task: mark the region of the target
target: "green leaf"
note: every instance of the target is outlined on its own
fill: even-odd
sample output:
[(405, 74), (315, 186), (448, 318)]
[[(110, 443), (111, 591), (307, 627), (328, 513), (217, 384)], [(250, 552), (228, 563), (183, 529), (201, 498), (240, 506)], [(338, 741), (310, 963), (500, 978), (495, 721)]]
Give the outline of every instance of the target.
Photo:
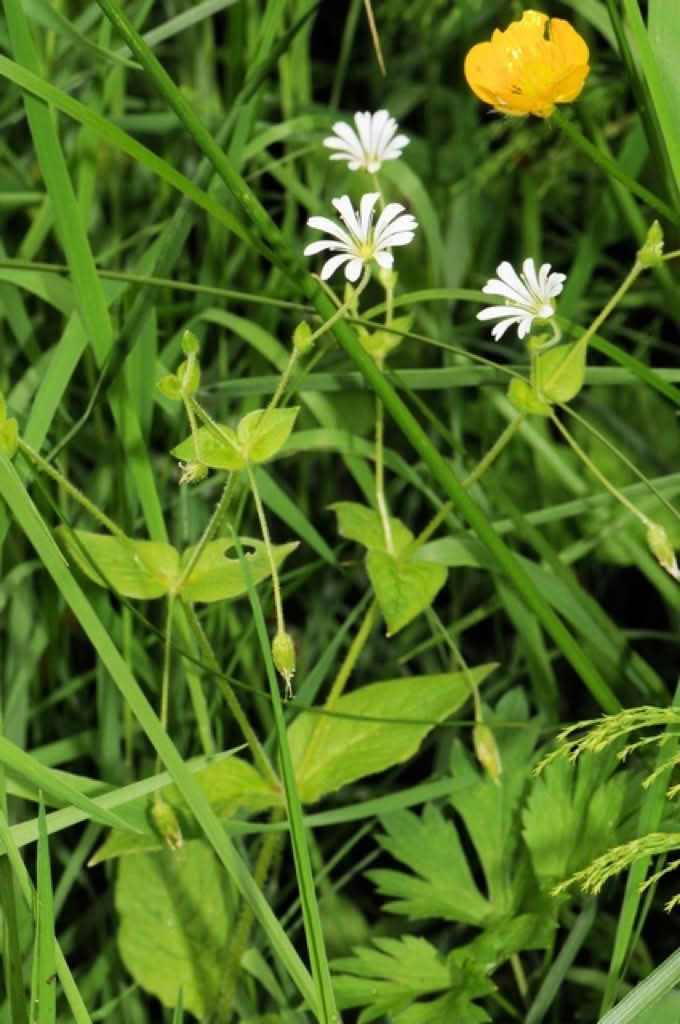
[(551, 402), (568, 402), (580, 392), (584, 381), (586, 365), (586, 346), (579, 341), (569, 345), (561, 345), (538, 355), (536, 361), (536, 389), (539, 395)]
[[(355, 502), (337, 502), (329, 506), (338, 516), (338, 532), (345, 538), (357, 541), (369, 550), (385, 551), (386, 547), (383, 527), (379, 514), (373, 509)], [(412, 542), (413, 534), (398, 519), (390, 517), (394, 550), (398, 554)]]
[(334, 986), (340, 1010), (361, 1005), (366, 1007), (359, 1017), (360, 1024), (365, 1024), (385, 1014), (392, 1016), (407, 1008), (420, 996), (448, 989), (450, 985), (450, 973), (445, 960), (438, 950), (423, 938), (406, 935), (400, 939), (383, 937), (374, 939), (374, 947), (358, 947), (351, 957), (336, 959), (333, 964), (334, 969), (351, 973), (334, 977)]
[(564, 757), (551, 762), (535, 781), (522, 817), (524, 838), (530, 850), (535, 874), (543, 888), (548, 889), (583, 867), (623, 839), (620, 831), (626, 795), (628, 775), (624, 772), (614, 773), (619, 762), (613, 750), (600, 754), (584, 753), (575, 766)]
[[(252, 765), (235, 756), (221, 757), (207, 765), (199, 772), (195, 773), (194, 778), (216, 815), (223, 820), (228, 820), (240, 807), (249, 813), (256, 813), (281, 804), (281, 793), (265, 781)], [(88, 863), (92, 866), (105, 860), (164, 849), (165, 845), (156, 831), (142, 835), (135, 835), (119, 829), (113, 829)], [(200, 837), (201, 830), (188, 806), (175, 786), (171, 785), (160, 790), (159, 794), (175, 811), (185, 840)], [(128, 810), (136, 804), (144, 815), (148, 816), (148, 797), (144, 796), (128, 806)]]
[(0, 449), (6, 454), (8, 458), (12, 459), (17, 450), (18, 442), (18, 425), (15, 418), (9, 418), (4, 421), (0, 427)]
[(181, 988), (185, 1008), (203, 1021), (217, 1010), (224, 974), (224, 957), (231, 926), (233, 912), (226, 886), (226, 877), (212, 851), (203, 841), (191, 841), (176, 853), (168, 850), (121, 861), (115, 891), (116, 908), (120, 918), (118, 937), (119, 951), (128, 971), (140, 986), (157, 997), (165, 1007), (174, 1008)]
[(178, 575), (179, 555), (173, 547), (165, 543), (130, 539), (123, 540), (117, 536), (105, 535), (82, 530), (73, 530), (63, 526), (57, 528), (56, 532), (68, 554), (85, 575), (101, 586), (108, 586), (121, 595), (129, 598), (150, 599), (161, 597), (171, 589)]
[(521, 412), (546, 416), (550, 416), (552, 412), (551, 406), (547, 403), (541, 400), (528, 382), (519, 377), (513, 377), (508, 389), (508, 399), (515, 408)]
[[(236, 548), (232, 538), (221, 538), (206, 545), (189, 577), (181, 589), (181, 595), (186, 601), (213, 602), (236, 597), (248, 592), (242, 566), (238, 558), (227, 558), (226, 552)], [(257, 583), (270, 576), (270, 563), (263, 541), (243, 537), (240, 542), (253, 550), (245, 554), (253, 582)], [(295, 541), (285, 544), (272, 546), (273, 558), (278, 569), (287, 556), (299, 546), (299, 542)], [(181, 566), (187, 565), (196, 547), (192, 547), (182, 553)]]
[(447, 569), (440, 565), (404, 560), (379, 550), (369, 550), (366, 557), (366, 568), (379, 604), (388, 627), (388, 636), (392, 636), (428, 607), (447, 579)]
[(405, 810), (384, 816), (381, 821), (388, 834), (379, 838), (380, 845), (396, 858), (411, 867), (414, 874), (386, 869), (379, 869), (367, 872), (368, 877), (376, 884), (381, 894), (396, 897), (385, 904), (385, 909), (418, 920), (436, 917), (481, 926), (492, 914), (492, 906), (477, 887), (454, 825), (446, 820), (434, 804), (427, 804), (422, 819), (412, 812)]
[(159, 379), (156, 383), (157, 389), (166, 397), (174, 401), (182, 401), (182, 390), (180, 382), (175, 374), (168, 374)]
[(478, 686), (496, 667), (492, 663), (469, 670), (468, 674), (459, 673), (403, 678), (369, 684), (341, 697), (328, 709), (332, 714), (320, 716), (307, 711), (300, 714), (289, 728), (288, 737), (300, 798), (305, 803), (314, 803), (323, 796), (350, 782), (404, 761), (415, 753), (423, 739), (436, 724), (458, 709), (470, 696), (470, 679)]
[(276, 454), (289, 438), (299, 411), (299, 406), (290, 408), (266, 410), (254, 410), (241, 419), (237, 428), (237, 436), (249, 461), (255, 463), (261, 463), (269, 460)]
[(241, 446), (234, 431), (229, 427), (223, 424), (215, 424), (214, 428), (202, 427), (197, 430), (196, 436), (192, 435), (171, 450), (170, 454), (182, 461), (198, 461), (211, 468), (230, 471), (236, 471), (244, 468), (248, 462), (241, 451)]

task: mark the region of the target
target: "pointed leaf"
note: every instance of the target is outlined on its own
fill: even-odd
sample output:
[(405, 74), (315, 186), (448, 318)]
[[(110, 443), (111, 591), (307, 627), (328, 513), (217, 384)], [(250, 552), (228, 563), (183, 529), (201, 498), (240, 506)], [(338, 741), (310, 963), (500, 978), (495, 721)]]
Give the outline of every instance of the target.
[(366, 557), (366, 567), (378, 602), (388, 627), (388, 636), (392, 636), (428, 607), (447, 579), (447, 568), (438, 564), (402, 560), (383, 551), (371, 550)]
[[(370, 684), (339, 698), (332, 706), (332, 714), (319, 716), (310, 712), (301, 713), (288, 729), (289, 743), (301, 800), (309, 804), (350, 782), (402, 762), (415, 753), (423, 739), (436, 724), (458, 709), (470, 696), (470, 680), (479, 685), (496, 666), (488, 664), (471, 669), (466, 676), (460, 673), (403, 678)], [(415, 720), (401, 723), (402, 719)]]
[[(181, 589), (182, 596), (186, 601), (211, 602), (237, 597), (247, 592), (247, 585), (239, 559), (226, 557), (226, 552), (236, 548), (231, 538), (222, 538), (206, 545), (188, 579)], [(265, 546), (262, 541), (242, 537), (242, 546), (254, 549), (245, 555), (254, 585), (270, 576), (270, 565)], [(278, 568), (287, 556), (298, 547), (298, 541), (272, 547), (275, 564)], [(187, 566), (195, 547), (191, 547), (182, 554), (181, 564)]]
[[(338, 519), (338, 531), (341, 536), (358, 542), (370, 550), (386, 551), (386, 547), (383, 527), (379, 514), (373, 509), (355, 502), (336, 502), (329, 507), (336, 512)], [(394, 550), (398, 554), (413, 541), (413, 534), (398, 519), (390, 517)]]
[(537, 356), (536, 365), (536, 389), (539, 394), (550, 402), (567, 402), (578, 394), (583, 385), (586, 366), (586, 346), (579, 342), (568, 345), (561, 345)]
[(508, 390), (508, 398), (512, 405), (521, 412), (529, 414), (536, 414), (546, 416), (550, 416), (552, 412), (551, 406), (546, 402), (541, 400), (534, 389), (530, 386), (528, 382), (519, 377), (514, 377), (510, 383)]
[(208, 467), (221, 470), (232, 471), (241, 470), (248, 462), (242, 453), (240, 444), (233, 430), (228, 426), (221, 424), (215, 424), (219, 434), (213, 433), (212, 429), (205, 427), (198, 429), (195, 440), (193, 435), (187, 438), (171, 450), (171, 454), (179, 460), (187, 462), (197, 461)]
[(150, 599), (161, 597), (169, 591), (177, 578), (179, 565), (179, 555), (171, 545), (159, 542), (128, 539), (81, 530), (72, 530), (66, 527), (58, 527), (56, 531), (69, 556), (87, 577), (102, 586), (107, 586), (123, 596), (131, 598)]
[(299, 406), (281, 409), (265, 410), (255, 410), (245, 416), (239, 423), (237, 429), (237, 436), (249, 460), (254, 463), (261, 463), (269, 460), (276, 454), (289, 438), (299, 411)]

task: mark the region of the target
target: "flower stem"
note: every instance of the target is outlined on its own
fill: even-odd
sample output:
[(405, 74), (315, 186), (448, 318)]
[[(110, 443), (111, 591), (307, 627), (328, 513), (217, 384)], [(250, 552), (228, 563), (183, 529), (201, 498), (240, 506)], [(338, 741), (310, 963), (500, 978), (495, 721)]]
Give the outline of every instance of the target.
[[(527, 413), (519, 413), (505, 428), (491, 447), (471, 472), (462, 482), (462, 486), (467, 489), (477, 482), (504, 449), (526, 417)], [(423, 545), (452, 511), (454, 503), (450, 501), (443, 505), (429, 523), (414, 540), (406, 551), (409, 555), (413, 553)]]
[(268, 759), (264, 750), (250, 724), (232, 688), (227, 680), (223, 678), (219, 664), (209, 641), (204, 632), (193, 606), (188, 602), (183, 602), (183, 607), (186, 613), (187, 621), (195, 636), (201, 655), (206, 662), (209, 669), (215, 673), (215, 678), (224, 698), (242, 733), (250, 749), (256, 764), (263, 776), (278, 790), (280, 786), (280, 782)]
[(247, 464), (246, 469), (250, 486), (253, 496), (270, 567), (278, 633), (285, 633), (285, 625), (278, 573), (263, 505), (260, 496), (255, 477), (250, 464)]
[(355, 304), (368, 283), (371, 271), (368, 265), (364, 270), (362, 278), (359, 284), (348, 301), (339, 306), (329, 319), (325, 321), (321, 325), (308, 339), (308, 343), (314, 342), (319, 337), (325, 333), (346, 313), (350, 311)]
[(231, 497), (231, 493), (235, 476), (231, 472), (227, 478), (226, 482), (219, 500), (207, 525), (187, 564), (173, 587), (175, 593), (180, 593), (184, 585), (196, 566), (206, 546), (217, 532), (225, 518)]
[(562, 423), (554, 412), (550, 416), (552, 422), (568, 443), (594, 476), (601, 482), (603, 486), (647, 528), (651, 525), (650, 520), (617, 488), (607, 478), (595, 465), (586, 453)]
[(19, 450), (41, 470), (53, 479), (58, 485), (84, 508), (102, 525), (111, 533), (124, 542), (129, 543), (129, 539), (118, 525), (107, 516), (60, 472), (24, 441), (20, 436), (18, 442)]
[(381, 398), (376, 395), (375, 461), (376, 500), (385, 538), (386, 549), (389, 554), (394, 555), (394, 549), (390, 518), (384, 491), (384, 407)]
[[(159, 717), (162, 728), (167, 732), (170, 672), (172, 645), (172, 630), (175, 594), (172, 590), (168, 595), (164, 645), (163, 666), (161, 688), (160, 713)], [(158, 774), (161, 769), (161, 761), (160, 756), (157, 752), (156, 756), (154, 773)]]

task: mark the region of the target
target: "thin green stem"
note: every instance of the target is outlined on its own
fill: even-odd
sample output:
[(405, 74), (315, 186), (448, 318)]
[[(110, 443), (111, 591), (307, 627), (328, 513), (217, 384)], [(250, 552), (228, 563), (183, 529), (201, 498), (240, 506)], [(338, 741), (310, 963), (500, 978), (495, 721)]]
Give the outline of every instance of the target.
[(206, 546), (215, 535), (224, 521), (231, 497), (235, 476), (232, 472), (227, 478), (220, 498), (206, 527), (187, 564), (174, 585), (174, 593), (180, 593), (184, 585), (196, 566)]
[(230, 684), (223, 678), (219, 664), (192, 605), (183, 601), (188, 623), (194, 634), (201, 654), (210, 669), (215, 672), (215, 678), (224, 698), (244, 737), (251, 751), (254, 760), (261, 773), (276, 789), (280, 789), (280, 781), (269, 761), (265, 752), (249, 722)]
[(324, 321), (318, 329), (312, 333), (307, 342), (312, 343), (334, 326), (337, 321), (348, 312), (352, 311), (356, 306), (360, 296), (370, 280), (370, 266), (366, 266), (361, 281), (348, 300), (337, 308), (328, 320)]
[(77, 488), (58, 470), (46, 460), (42, 456), (19, 437), (18, 442), (19, 450), (43, 472), (49, 476), (68, 494), (84, 508), (111, 533), (128, 544), (129, 539), (118, 525), (104, 513)]
[(249, 463), (246, 467), (250, 487), (253, 496), (270, 567), (278, 633), (285, 633), (285, 624), (278, 572), (274, 556), (266, 517), (253, 471)]
[(201, 458), (199, 441), (198, 436), (198, 429), (194, 412), (189, 396), (185, 395), (183, 391), (182, 398), (189, 423), (194, 446), (195, 460), (197, 463), (201, 463)]
[[(159, 717), (163, 729), (167, 732), (167, 728), (169, 704), (169, 691), (172, 643), (172, 630), (175, 595), (173, 591), (168, 594), (164, 646), (163, 665), (161, 687), (161, 695)], [(157, 751), (155, 763), (154, 774), (158, 774), (161, 769), (161, 760)]]
[[(515, 419), (511, 420), (485, 455), (463, 481), (462, 486), (467, 489), (479, 480), (504, 449), (526, 417), (527, 413), (520, 413)], [(454, 508), (454, 503), (450, 500), (442, 507), (414, 540), (406, 551), (410, 555), (419, 549), (429, 538), (446, 518)]]
[(375, 461), (375, 472), (376, 500), (385, 539), (386, 549), (389, 554), (394, 554), (394, 548), (390, 518), (384, 491), (384, 407), (381, 399), (376, 395)]
[[(378, 608), (377, 602), (373, 600), (367, 608), (359, 628), (350, 646), (336, 675), (324, 705), (324, 710), (331, 710), (343, 691), (346, 684), (349, 679), (358, 659), (366, 644), (374, 624)], [(304, 753), (302, 761), (298, 768), (298, 773), (300, 777), (304, 776), (305, 767), (313, 758), (327, 731), (328, 719), (324, 716), (320, 716), (317, 721)]]
[(575, 439), (561, 422), (555, 413), (551, 413), (551, 420), (573, 450), (585, 464), (590, 471), (615, 498), (625, 507), (647, 528), (651, 525), (650, 520), (617, 488), (607, 478), (595, 465)]
[(264, 415), (276, 407), (287, 385), (298, 358), (298, 353), (296, 349), (292, 349), (287, 366), (281, 376), (276, 389), (269, 403), (266, 408)]

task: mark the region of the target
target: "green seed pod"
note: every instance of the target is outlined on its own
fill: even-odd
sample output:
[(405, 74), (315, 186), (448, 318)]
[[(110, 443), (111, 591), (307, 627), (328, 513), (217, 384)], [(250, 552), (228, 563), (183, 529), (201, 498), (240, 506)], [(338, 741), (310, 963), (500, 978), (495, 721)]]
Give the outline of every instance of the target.
[(314, 343), (312, 339), (312, 332), (310, 326), (306, 321), (302, 321), (296, 327), (293, 336), (293, 345), (296, 351), (299, 355), (303, 355), (313, 347)]
[(171, 805), (161, 798), (156, 798), (151, 804), (149, 811), (150, 817), (153, 825), (169, 848), (174, 851), (180, 850), (183, 845), (183, 836), (179, 822)]
[(487, 775), (491, 780), (500, 785), (499, 779), (502, 773), (502, 763), (499, 750), (493, 732), (485, 723), (477, 723), (473, 730), (473, 743), (476, 757)]
[(287, 632), (277, 632), (272, 642), (272, 656), (276, 668), (285, 681), (285, 695), (288, 699), (292, 695), (291, 681), (295, 673), (296, 663), (296, 654), (293, 639)]
[(199, 350), (199, 343), (197, 338), (190, 330), (186, 329), (182, 335), (181, 344), (184, 354), (188, 356), (196, 354)]
[(663, 259), (663, 250), (664, 242), (663, 231), (657, 219), (655, 219), (649, 229), (645, 242), (638, 252), (637, 257), (638, 263), (645, 267), (649, 267), (657, 265), (661, 263)]
[(647, 536), (648, 545), (661, 566), (676, 580), (680, 580), (680, 570), (678, 567), (674, 550), (671, 544), (664, 527), (656, 523), (651, 523), (648, 529)]

